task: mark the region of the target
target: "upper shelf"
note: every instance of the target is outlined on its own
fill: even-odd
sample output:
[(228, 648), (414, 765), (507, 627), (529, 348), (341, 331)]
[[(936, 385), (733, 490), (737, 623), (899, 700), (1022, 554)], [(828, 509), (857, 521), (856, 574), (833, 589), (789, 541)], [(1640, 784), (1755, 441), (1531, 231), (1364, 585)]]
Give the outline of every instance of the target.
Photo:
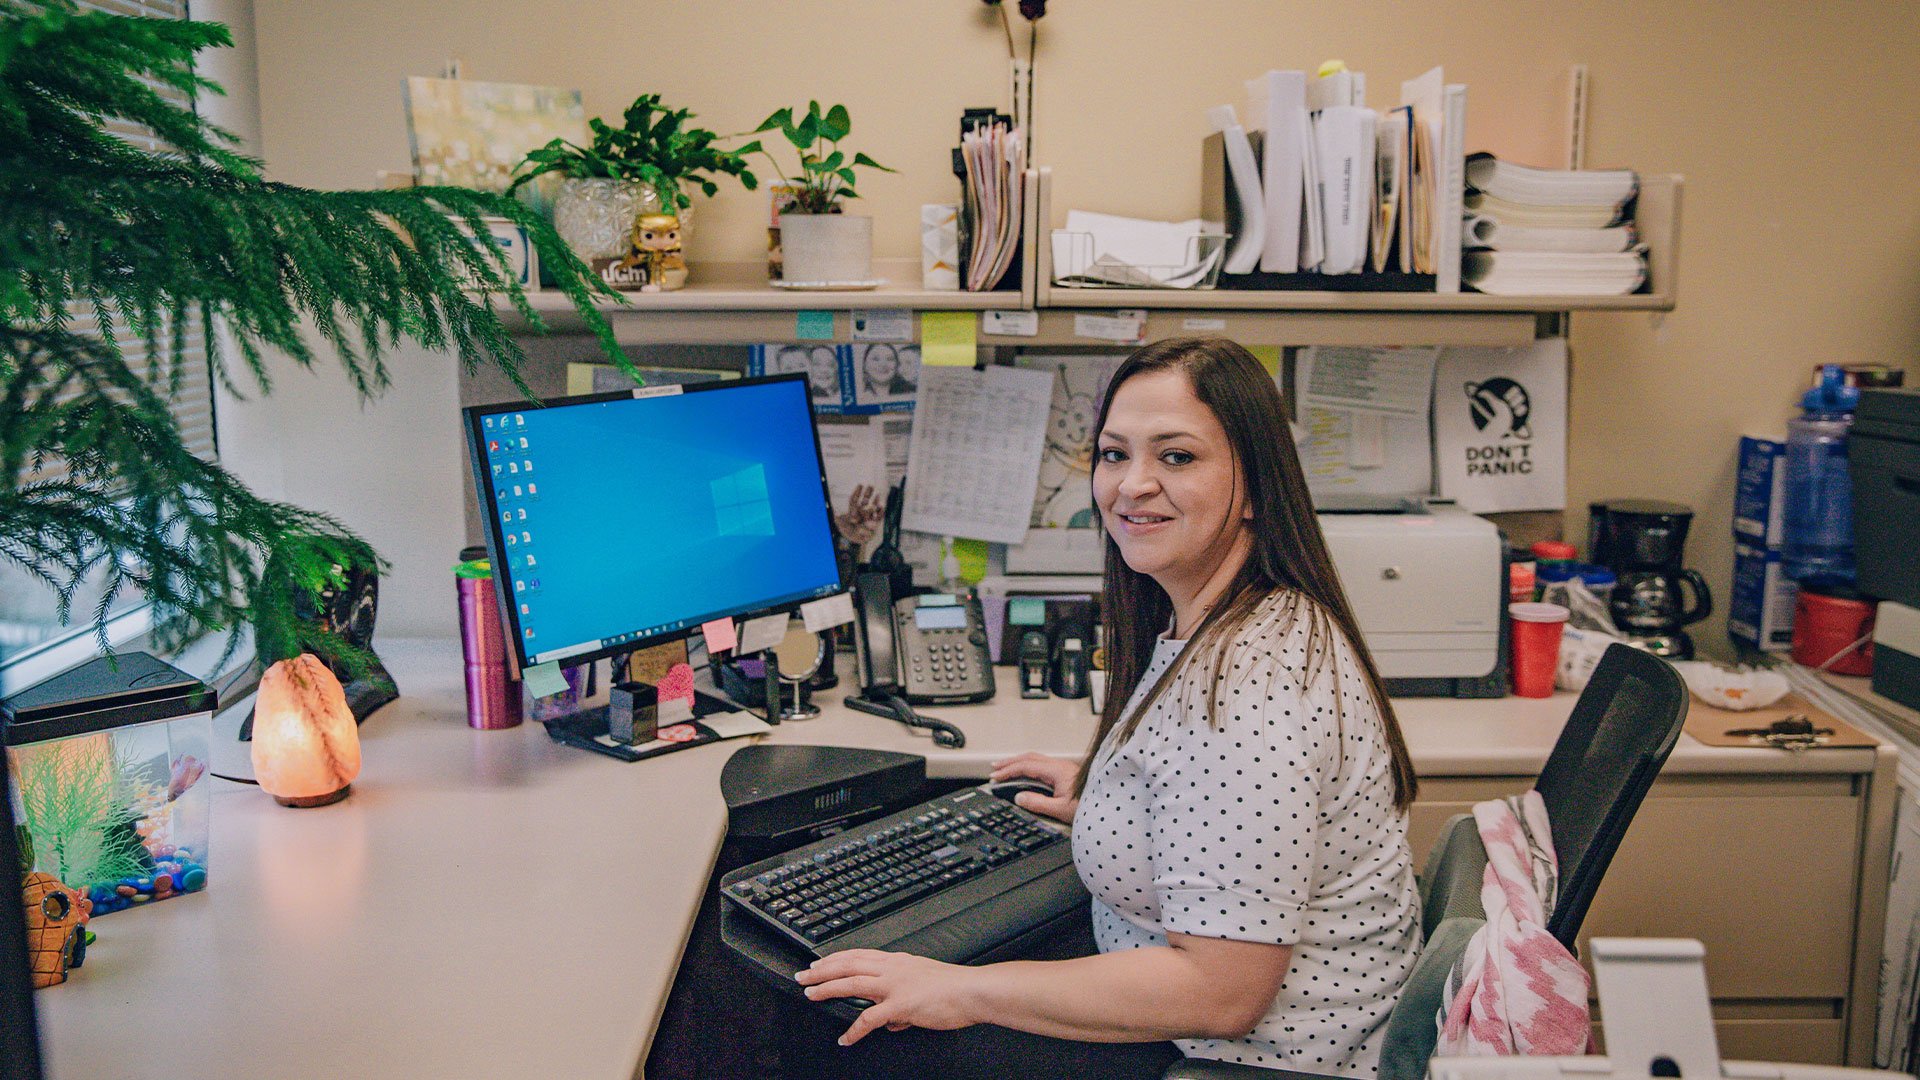
[[(1051, 243), (1030, 244), (1028, 249), (1038, 251), (1036, 306), (1043, 308), (1129, 308), (1254, 311), (1416, 313), (1495, 312), (1553, 313), (1580, 310), (1672, 310), (1675, 305), (1675, 279), (1682, 180), (1678, 175), (1641, 175), (1636, 222), (1642, 241), (1648, 245), (1649, 292), (1615, 296), (1502, 296), (1477, 293), (1379, 292), (1130, 289), (1052, 285)], [(1053, 219), (1051, 169), (1030, 172), (1030, 187), (1039, 220), (1050, 224), (1028, 236), (1050, 234)]]
[[(1372, 293), (1327, 291), (1171, 290), (1064, 287), (1051, 284), (1051, 244), (1043, 241), (1054, 225), (1051, 169), (1026, 173), (1022, 228), (1027, 253), (1018, 287), (983, 293), (918, 289), (918, 259), (875, 259), (874, 270), (887, 283), (874, 290), (783, 290), (768, 285), (764, 262), (692, 262), (689, 285), (671, 293), (622, 293), (624, 301), (599, 302), (622, 342), (704, 344), (794, 340), (797, 311), (833, 311), (835, 341), (852, 341), (851, 311), (878, 309), (929, 311), (1039, 310), (1039, 334), (999, 337), (981, 330), (981, 343), (1027, 345), (1099, 344), (1080, 335), (1072, 313), (1086, 310), (1149, 309), (1148, 338), (1200, 330), (1224, 333), (1250, 344), (1516, 344), (1532, 339), (1538, 315), (1574, 311), (1667, 311), (1675, 306), (1682, 181), (1677, 175), (1642, 175), (1636, 224), (1648, 249), (1649, 292), (1620, 296), (1499, 296), (1475, 293)], [(585, 325), (562, 294), (548, 290), (528, 294), (532, 307), (554, 332), (579, 332)]]

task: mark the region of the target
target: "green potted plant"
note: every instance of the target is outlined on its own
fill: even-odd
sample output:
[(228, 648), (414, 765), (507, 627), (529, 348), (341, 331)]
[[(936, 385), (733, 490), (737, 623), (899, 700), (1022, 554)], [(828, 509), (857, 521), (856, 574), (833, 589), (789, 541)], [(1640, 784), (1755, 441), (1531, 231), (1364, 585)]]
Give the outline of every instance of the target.
[(764, 153), (791, 192), (779, 214), (779, 242), (783, 267), (782, 280), (789, 285), (865, 285), (871, 280), (872, 219), (843, 213), (844, 201), (857, 198), (855, 167), (865, 167), (894, 172), (861, 152), (848, 156), (838, 145), (850, 133), (850, 117), (844, 105), (834, 105), (823, 112), (818, 101), (810, 101), (807, 112), (796, 120), (794, 108), (782, 108), (767, 118), (752, 134), (778, 130), (798, 153), (800, 169), (790, 176), (758, 139), (740, 148), (737, 154)]
[(742, 151), (729, 151), (714, 145), (721, 136), (692, 124), (694, 114), (685, 109), (666, 110), (659, 94), (642, 94), (625, 111), (621, 128), (596, 117), (589, 121), (592, 139), (585, 148), (560, 138), (530, 152), (515, 172), (512, 191), (542, 175), (557, 173), (565, 178), (555, 201), (554, 226), (580, 257), (589, 261), (620, 258), (628, 254), (632, 227), (638, 216), (663, 214), (678, 217), (683, 238), (691, 221), (692, 207), (687, 187), (697, 187), (710, 198), (719, 190), (714, 175), (735, 176), (748, 191), (757, 188), (757, 178), (748, 168)]
[[(359, 393), (371, 398), (390, 382), (384, 357), (403, 340), (458, 352), (464, 365), (497, 365), (519, 385), (523, 353), (494, 306), (504, 301), (535, 329), (543, 327), (497, 246), (476, 244), (490, 215), (518, 223), (614, 364), (631, 369), (594, 301), (613, 297), (534, 212), (513, 198), (452, 187), (329, 193), (268, 181), (225, 132), (151, 87), (213, 95), (219, 88), (195, 72), (198, 50), (232, 44), (226, 27), (211, 23), (82, 12), (66, 0), (0, 8), (0, 284), (0, 557), (54, 591), (61, 620), (88, 587), (102, 647), (114, 598), (136, 592), (153, 601), (161, 644), (250, 625), (263, 664), (314, 651), (365, 671), (373, 658), (298, 613), (328, 588), (381, 564), (371, 548), (332, 517), (258, 497), (223, 467), (190, 451), (167, 400), (197, 362), (227, 386), (267, 392), (271, 358), (310, 369), (321, 358), (338, 360)], [(128, 127), (150, 129), (169, 149), (147, 152), (114, 132)], [(123, 342), (141, 342), (148, 357), (144, 372), (121, 350)], [(92, 313), (98, 333), (77, 330), (75, 313)]]

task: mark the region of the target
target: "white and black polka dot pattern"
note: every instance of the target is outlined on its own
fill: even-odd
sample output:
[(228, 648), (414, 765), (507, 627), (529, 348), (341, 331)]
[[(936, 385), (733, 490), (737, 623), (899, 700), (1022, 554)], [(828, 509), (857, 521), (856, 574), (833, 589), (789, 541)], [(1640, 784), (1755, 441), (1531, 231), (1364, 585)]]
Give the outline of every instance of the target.
[[(1377, 1074), (1381, 1029), (1417, 956), (1419, 912), (1404, 815), (1395, 809), (1390, 753), (1358, 659), (1337, 628), (1309, 603), (1287, 593), (1264, 600), (1228, 652), (1214, 717), (1206, 714), (1211, 657), (1196, 655), (1120, 746), (1111, 735), (1094, 761), (1075, 819), (1073, 846), (1078, 872), (1092, 894), (1094, 931), (1101, 952), (1166, 944), (1167, 933), (1293, 945), (1292, 964), (1271, 1009), (1244, 1040), (1179, 1040), (1186, 1055), (1357, 1077)], [(1128, 711), (1175, 658), (1183, 642), (1160, 641)], [(1308, 655), (1310, 628), (1317, 623), (1312, 644), (1324, 654), (1315, 662)]]

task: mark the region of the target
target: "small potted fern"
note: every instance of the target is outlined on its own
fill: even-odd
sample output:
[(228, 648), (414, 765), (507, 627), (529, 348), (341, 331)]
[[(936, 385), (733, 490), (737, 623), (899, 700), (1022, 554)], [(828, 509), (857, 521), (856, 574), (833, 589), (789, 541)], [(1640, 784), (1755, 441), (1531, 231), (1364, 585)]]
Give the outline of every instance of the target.
[(871, 287), (872, 218), (843, 213), (844, 201), (860, 197), (855, 189), (856, 166), (895, 172), (861, 152), (848, 156), (837, 144), (850, 133), (850, 118), (844, 105), (835, 105), (823, 112), (818, 101), (810, 101), (807, 112), (796, 120), (794, 109), (782, 108), (767, 118), (752, 134), (778, 130), (798, 153), (800, 170), (790, 176), (758, 139), (739, 148), (737, 154), (765, 153), (792, 194), (779, 214), (779, 237), (782, 267), (781, 284), (791, 287)]
[(693, 115), (688, 109), (665, 109), (658, 94), (644, 94), (625, 110), (622, 127), (614, 127), (598, 117), (588, 121), (593, 139), (584, 148), (560, 138), (530, 152), (517, 169), (511, 191), (551, 172), (565, 177), (555, 201), (554, 225), (578, 256), (599, 270), (603, 262), (628, 255), (631, 231), (638, 216), (664, 214), (678, 218), (683, 238), (693, 216), (689, 188), (697, 187), (710, 198), (719, 191), (714, 175), (734, 176), (750, 191), (757, 187), (757, 179), (747, 167), (743, 151), (729, 151), (713, 145), (721, 136), (692, 124)]

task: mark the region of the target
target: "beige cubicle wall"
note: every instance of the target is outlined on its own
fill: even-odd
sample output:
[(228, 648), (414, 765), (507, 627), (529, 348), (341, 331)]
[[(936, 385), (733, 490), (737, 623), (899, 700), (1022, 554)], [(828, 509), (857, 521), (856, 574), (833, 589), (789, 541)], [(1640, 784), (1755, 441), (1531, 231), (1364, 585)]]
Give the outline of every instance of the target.
[[(1588, 500), (1632, 496), (1679, 499), (1700, 511), (1689, 555), (1718, 592), (1729, 583), (1728, 515), (1737, 435), (1780, 431), (1810, 365), (1823, 359), (1913, 366), (1920, 337), (1920, 187), (1912, 183), (1920, 90), (1920, 23), (1905, 0), (1813, 5), (1784, 2), (1541, 3), (1523, 0), (1328, 6), (1296, 0), (1221, 0), (1178, 4), (1148, 0), (1056, 0), (1039, 26), (1035, 158), (1056, 170), (1055, 214), (1073, 207), (1173, 219), (1197, 213), (1204, 108), (1245, 99), (1242, 80), (1270, 67), (1312, 67), (1333, 56), (1368, 74), (1371, 100), (1392, 102), (1400, 82), (1436, 63), (1469, 88), (1467, 144), (1544, 165), (1565, 163), (1570, 66), (1585, 63), (1592, 78), (1586, 161), (1686, 176), (1688, 199), (1681, 302), (1673, 313), (1586, 313), (1574, 315), (1568, 531), (1580, 538)], [(955, 197), (947, 154), (963, 106), (1004, 103), (1006, 41), (991, 7), (961, 0), (743, 0), (722, 4), (537, 0), (515, 3), (256, 0), (263, 151), (271, 176), (296, 183), (354, 188), (410, 163), (399, 86), (405, 75), (437, 75), (454, 59), (468, 78), (579, 86), (590, 113), (615, 114), (639, 92), (659, 91), (721, 132), (749, 129), (776, 107), (815, 98), (848, 105), (855, 127), (848, 144), (902, 171), (862, 181), (880, 256), (914, 256), (919, 205)], [(458, 452), (444, 425), (417, 425), (415, 406), (362, 413), (343, 383), (283, 383), (275, 395), (316, 418), (393, 429), (389, 448), (420, 463), (418, 476), (382, 479), (425, 496), (462, 480)], [(700, 205), (695, 257), (750, 261), (762, 246), (763, 197), (728, 187)], [(309, 475), (289, 481), (286, 497), (345, 509), (349, 521), (378, 536), (390, 532), (334, 487), (372, 481)], [(444, 574), (444, 551), (410, 548), (403, 536), (388, 544), (399, 579), (426, 590)], [(441, 631), (449, 615), (407, 605), (396, 590), (396, 630)], [(1719, 615), (1695, 636), (1722, 648)], [(436, 373), (433, 392), (451, 405), (452, 385)], [(409, 498), (374, 498), (371, 506), (407, 505)], [(408, 354), (400, 361), (423, 366), (444, 362)]]

